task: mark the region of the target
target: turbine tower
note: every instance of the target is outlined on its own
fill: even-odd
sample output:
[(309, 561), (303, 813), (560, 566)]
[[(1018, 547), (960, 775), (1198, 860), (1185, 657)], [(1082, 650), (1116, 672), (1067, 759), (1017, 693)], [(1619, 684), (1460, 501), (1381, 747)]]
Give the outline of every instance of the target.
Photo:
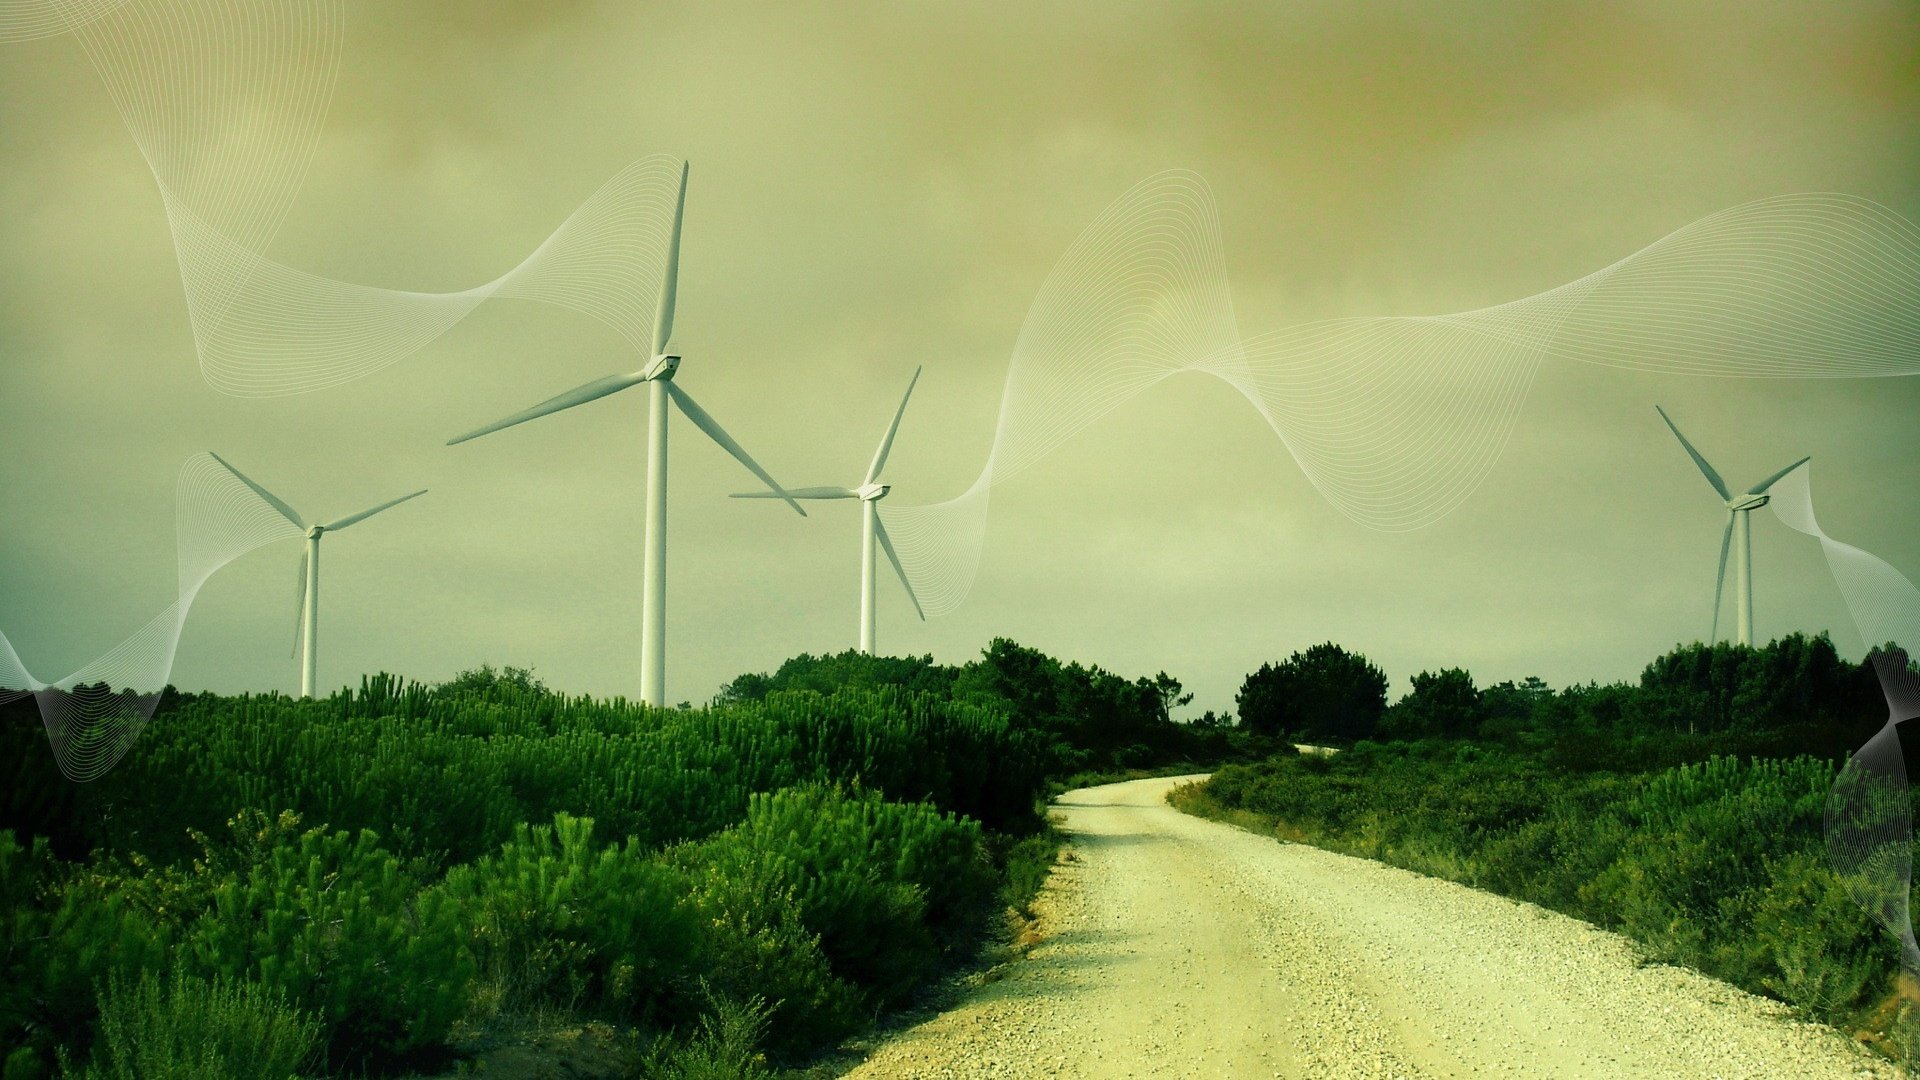
[(643, 383), (649, 386), (649, 443), (647, 463), (646, 522), (642, 572), (643, 621), (642, 637), (641, 698), (647, 705), (664, 706), (667, 437), (668, 399), (685, 415), (802, 516), (805, 512), (674, 379), (682, 358), (667, 349), (672, 330), (688, 169), (684, 162), (653, 333), (651, 359), (640, 371), (606, 376), (447, 441), (450, 446), (604, 397)]
[[(875, 652), (876, 591), (875, 570), (875, 541), (886, 554), (921, 619), (926, 618), (883, 524), (878, 517), (876, 504), (890, 492), (890, 487), (877, 482), (889, 453), (909, 399), (922, 369), (917, 367), (900, 404), (882, 439), (860, 486), (855, 488), (830, 486), (791, 489), (787, 494), (796, 499), (857, 499), (862, 501), (860, 548), (861, 584), (859, 650), (870, 655)], [(773, 498), (772, 492), (735, 493), (732, 498)]]
[(425, 493), (424, 489), (385, 502), (368, 509), (322, 524), (308, 525), (289, 505), (210, 451), (216, 461), (288, 519), (293, 525), (306, 532), (306, 546), (300, 566), (296, 592), (296, 651), (303, 644), (300, 687), (300, 697), (314, 697), (317, 677), (317, 648), (320, 540), (324, 533), (339, 531)]
[(1660, 406), (1657, 411), (1727, 507), (1728, 517), (1723, 536), (1716, 582), (1712, 639), (1718, 641), (1718, 619), (1725, 583), (1729, 548), (1735, 555), (1736, 642), (1744, 647), (1753, 645), (1753, 624), (1750, 513), (1770, 502), (1768, 490), (1781, 479), (1810, 460), (1810, 456), (1802, 458), (1738, 494), (1732, 493), (1720, 476), (1683, 434)]

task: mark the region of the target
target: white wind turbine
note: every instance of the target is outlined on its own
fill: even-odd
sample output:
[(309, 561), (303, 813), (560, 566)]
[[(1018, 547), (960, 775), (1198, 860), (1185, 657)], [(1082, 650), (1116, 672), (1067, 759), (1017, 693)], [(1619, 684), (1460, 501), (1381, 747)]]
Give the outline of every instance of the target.
[(1753, 642), (1753, 624), (1750, 513), (1771, 501), (1766, 492), (1778, 481), (1810, 460), (1810, 456), (1802, 458), (1738, 494), (1732, 493), (1720, 476), (1680, 431), (1663, 409), (1656, 405), (1658, 412), (1718, 495), (1724, 500), (1729, 515), (1723, 535), (1716, 585), (1712, 638), (1718, 641), (1718, 619), (1726, 575), (1728, 553), (1731, 546), (1735, 556), (1736, 641), (1740, 645), (1751, 646)]
[[(795, 499), (858, 499), (862, 501), (861, 547), (861, 596), (859, 650), (868, 654), (874, 654), (876, 611), (875, 552), (876, 541), (886, 554), (921, 619), (926, 618), (877, 511), (877, 503), (889, 493), (890, 487), (877, 482), (891, 448), (910, 396), (922, 369), (917, 367), (895, 415), (885, 433), (861, 485), (856, 488), (829, 486), (790, 489), (786, 494)], [(735, 493), (732, 498), (772, 498), (774, 493)]]
[(210, 450), (209, 455), (306, 534), (306, 548), (301, 561), (296, 592), (296, 650), (303, 644), (300, 695), (307, 698), (314, 697), (317, 674), (317, 648), (320, 539), (324, 533), (339, 531), (425, 493), (424, 489), (385, 502), (368, 509), (322, 524), (308, 525), (289, 505), (245, 475)]
[(665, 550), (667, 458), (667, 403), (670, 398), (683, 414), (804, 517), (806, 512), (673, 380), (682, 357), (667, 351), (673, 325), (679, 255), (688, 171), (684, 163), (652, 339), (652, 357), (642, 370), (597, 379), (522, 411), (449, 440), (449, 446), (604, 397), (643, 383), (650, 387), (649, 409), (650, 437), (647, 463), (646, 526), (642, 573), (643, 600), (641, 698), (647, 705), (664, 706), (665, 620)]

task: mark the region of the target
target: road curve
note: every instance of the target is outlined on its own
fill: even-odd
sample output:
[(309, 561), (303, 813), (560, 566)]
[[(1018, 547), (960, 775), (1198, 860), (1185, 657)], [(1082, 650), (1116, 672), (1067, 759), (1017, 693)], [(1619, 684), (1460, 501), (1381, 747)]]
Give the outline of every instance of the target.
[(1163, 802), (1176, 777), (1072, 791), (1056, 801), (1073, 846), (1036, 904), (1047, 938), (958, 1007), (891, 1039), (848, 1075), (861, 1078), (1018, 1077), (1301, 1077), (1756, 1078), (1899, 1077), (1905, 1074), (1827, 1028), (1796, 1022), (1778, 1005), (1682, 969), (1639, 965), (1627, 940), (1543, 909), (1372, 862), (1271, 839), (1180, 813)]

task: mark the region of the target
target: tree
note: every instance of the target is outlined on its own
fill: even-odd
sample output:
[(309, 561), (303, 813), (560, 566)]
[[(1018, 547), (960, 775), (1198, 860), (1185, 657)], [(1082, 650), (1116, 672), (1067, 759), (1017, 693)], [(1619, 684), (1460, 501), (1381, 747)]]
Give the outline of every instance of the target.
[(1171, 720), (1172, 710), (1190, 704), (1194, 696), (1191, 692), (1183, 693), (1183, 687), (1180, 681), (1161, 670), (1150, 681), (1144, 678), (1140, 680), (1152, 688), (1159, 702), (1161, 720)]
[(1266, 664), (1246, 678), (1235, 702), (1243, 726), (1256, 734), (1350, 741), (1371, 738), (1385, 712), (1388, 681), (1384, 673), (1363, 656), (1327, 642), (1296, 653), (1280, 664)]
[(775, 673), (744, 673), (724, 685), (711, 701), (718, 707), (762, 700), (775, 691), (809, 690), (828, 695), (843, 686), (898, 686), (910, 691), (947, 695), (956, 673), (954, 669), (935, 664), (931, 655), (915, 656), (875, 656), (851, 649), (840, 653), (817, 656), (804, 654), (786, 660)]
[(1384, 726), (1393, 737), (1408, 739), (1435, 737), (1456, 738), (1475, 734), (1481, 721), (1481, 692), (1475, 687), (1470, 673), (1461, 668), (1449, 668), (1436, 672), (1422, 672), (1412, 677), (1412, 690), (1394, 706)]

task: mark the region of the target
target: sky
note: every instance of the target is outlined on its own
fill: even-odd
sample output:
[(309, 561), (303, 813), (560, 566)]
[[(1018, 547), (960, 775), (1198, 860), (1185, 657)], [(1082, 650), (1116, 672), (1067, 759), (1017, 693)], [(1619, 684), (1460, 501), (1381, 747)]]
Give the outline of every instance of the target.
[[(1773, 194), (1831, 190), (1868, 197), (1920, 222), (1920, 9), (1909, 3), (1480, 3), (772, 5), (347, 1), (343, 64), (312, 168), (269, 254), (302, 270), (395, 289), (465, 289), (510, 268), (628, 161), (659, 152), (691, 160), (676, 339), (686, 357), (679, 380), (785, 485), (857, 482), (914, 366), (926, 365), (887, 469), (896, 503), (935, 503), (965, 490), (985, 462), (1013, 343), (1041, 282), (1080, 232), (1128, 187), (1165, 168), (1196, 171), (1214, 190), (1238, 322), (1248, 335), (1331, 316), (1447, 313), (1522, 297), (1572, 280), (1712, 211)], [(34, 674), (51, 681), (111, 648), (174, 600), (173, 477), (189, 454), (214, 449), (313, 518), (333, 517), (424, 486), (430, 494), (326, 543), (320, 679), (324, 688), (378, 669), (433, 680), (482, 663), (521, 665), (569, 692), (638, 693), (645, 395), (629, 393), (454, 449), (444, 439), (589, 379), (638, 365), (607, 329), (559, 309), (495, 300), (409, 359), (347, 386), (274, 400), (223, 397), (200, 376), (169, 227), (152, 177), (78, 43), (51, 38), (0, 45), (0, 475), (0, 626)], [(1128, 402), (995, 491), (978, 579), (964, 607), (923, 623), (882, 566), (879, 647), (964, 663), (996, 635), (1133, 676), (1166, 670), (1222, 711), (1249, 670), (1326, 639), (1366, 653), (1403, 689), (1413, 672), (1463, 665), (1482, 683), (1537, 674), (1553, 685), (1633, 677), (1657, 653), (1707, 634), (1723, 509), (1652, 409), (1662, 403), (1731, 482), (1743, 486), (1808, 453), (1825, 530), (1920, 577), (1920, 380), (1735, 380), (1633, 372), (1548, 360), (1500, 460), (1473, 498), (1427, 529), (1383, 534), (1347, 520), (1314, 489), (1265, 422), (1226, 384), (1189, 372)], [(676, 420), (670, 489), (668, 700), (705, 701), (732, 675), (855, 644), (858, 507), (816, 503), (811, 517), (723, 496), (755, 486), (738, 464)], [(293, 690), (295, 542), (238, 559), (199, 593), (180, 644), (172, 681), (194, 690)], [(1828, 630), (1846, 655), (1864, 651), (1815, 542), (1754, 515), (1757, 634)]]

